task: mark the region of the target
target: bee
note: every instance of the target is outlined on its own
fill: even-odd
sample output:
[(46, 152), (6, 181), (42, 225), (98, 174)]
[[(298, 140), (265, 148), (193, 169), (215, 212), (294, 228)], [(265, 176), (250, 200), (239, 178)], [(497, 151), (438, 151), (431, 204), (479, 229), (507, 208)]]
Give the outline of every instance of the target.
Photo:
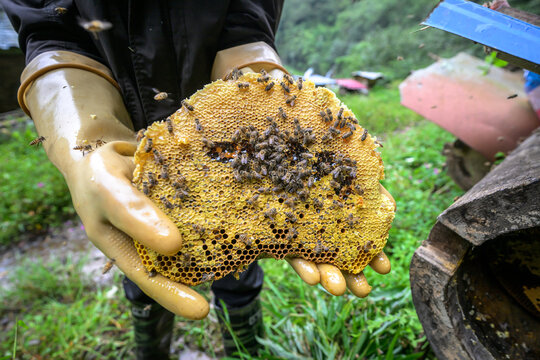
[(149, 172), (147, 173), (148, 181), (149, 185), (152, 187), (157, 185), (157, 181), (153, 172)]
[(252, 244), (252, 242), (250, 238), (249, 240), (246, 234), (239, 234), (239, 241), (240, 241), (246, 245), (244, 246), (251, 246)]
[(519, 95), (517, 94), (514, 94), (510, 95), (506, 98), (508, 99), (512, 99), (517, 97)]
[(148, 153), (152, 150), (153, 142), (152, 138), (147, 138), (147, 142), (144, 149), (146, 153)]
[(97, 41), (98, 37), (97, 34), (102, 31), (108, 30), (108, 29), (112, 28), (112, 24), (111, 23), (106, 21), (96, 20), (85, 21), (81, 19), (79, 21), (79, 25), (81, 26), (87, 31), (93, 34), (94, 37)]
[(294, 84), (294, 80), (293, 77), (288, 74), (284, 74), (283, 77), (284, 78), (285, 78), (290, 85)]
[(302, 90), (303, 85), (303, 81), (302, 77), (299, 77), (297, 83), (298, 90)]
[(265, 91), (269, 91), (273, 88), (274, 84), (274, 82), (270, 82), (266, 85), (265, 90)]
[(143, 311), (150, 311), (152, 307), (152, 304), (148, 304), (144, 306)]
[(212, 281), (215, 277), (215, 274), (213, 273), (203, 273), (201, 278), (202, 282)]
[(284, 202), (285, 205), (292, 209), (294, 209), (296, 206), (295, 198), (293, 197), (288, 197)]
[(163, 158), (157, 149), (153, 149), (154, 158), (155, 162), (161, 165), (163, 164)]
[(157, 276), (157, 271), (154, 269), (152, 269), (152, 270), (148, 272), (148, 276), (152, 278), (153, 277)]
[(67, 13), (68, 9), (63, 7), (57, 7), (53, 10), (59, 15), (63, 15)]
[(265, 194), (270, 192), (271, 190), (271, 189), (263, 187), (259, 188), (256, 190), (260, 193)]
[(323, 202), (317, 198), (314, 198), (313, 201), (313, 206), (316, 208), (323, 208)]
[(270, 77), (263, 68), (260, 73), (261, 73), (261, 77), (257, 78), (257, 81), (260, 82), (267, 82), (270, 78)]
[(356, 130), (356, 126), (352, 123), (346, 123), (346, 125), (351, 131), (355, 131)]
[(243, 74), (243, 72), (238, 69), (237, 67), (233, 68), (231, 72), (226, 75), (225, 80), (238, 80)]
[(345, 108), (341, 107), (338, 112), (336, 116), (338, 120), (339, 118), (341, 121), (342, 117), (342, 116), (344, 109)]
[(97, 148), (106, 144), (106, 141), (102, 140), (103, 139), (99, 139), (95, 141), (95, 147)]
[(264, 161), (265, 160), (266, 150), (263, 149), (261, 150), (257, 153), (255, 157), (259, 160), (262, 161)]
[(296, 95), (291, 95), (293, 96), (289, 96), (286, 100), (286, 104), (290, 105), (292, 107), (293, 105), (294, 107), (295, 101), (297, 97)]
[(382, 148), (383, 148), (382, 142), (381, 144), (380, 142), (376, 140), (376, 141), (373, 142), (378, 145)]
[(200, 123), (199, 119), (196, 118), (194, 121), (195, 123), (196, 130), (200, 132), (203, 131), (203, 128), (201, 124)]
[(171, 119), (169, 118), (167, 118), (166, 121), (168, 132), (171, 134), (173, 134), (173, 124)]
[(187, 102), (186, 100), (182, 100), (181, 104), (188, 110), (190, 111), (194, 111), (194, 107)]
[(249, 88), (249, 83), (247, 82), (239, 82), (237, 85), (239, 89), (245, 89)]
[(339, 183), (333, 180), (330, 180), (330, 186), (335, 189), (338, 189), (342, 186)]
[(182, 261), (184, 266), (189, 266), (191, 259), (192, 256), (188, 253), (183, 253), (182, 256)]
[(316, 245), (313, 250), (316, 255), (320, 255), (321, 254), (323, 249), (321, 240), (319, 239), (318, 238)]
[(271, 209), (265, 212), (264, 211), (264, 216), (269, 219), (274, 220), (275, 215), (277, 214), (277, 210), (275, 208), (271, 208)]
[(355, 187), (354, 187), (357, 194), (362, 195), (364, 194), (364, 192), (363, 188), (359, 185), (355, 185)]
[(286, 238), (288, 241), (292, 241), (294, 238), (298, 236), (298, 230), (297, 232), (296, 228), (290, 228), (288, 232)]
[(145, 131), (144, 129), (140, 129), (137, 133), (136, 137), (136, 141), (139, 142), (145, 137)]
[(367, 129), (364, 129), (363, 133), (360, 139), (361, 141), (365, 141), (367, 137), (368, 131)]
[(348, 224), (350, 227), (354, 227), (357, 222), (357, 219), (352, 215), (354, 214), (350, 213), (347, 218), (346, 220)]
[(192, 224), (192, 227), (195, 232), (200, 235), (202, 235), (204, 234), (206, 230), (202, 225), (196, 224)]
[(203, 146), (209, 148), (207, 149), (211, 149), (215, 147), (215, 143), (212, 141), (205, 138), (202, 138), (201, 140), (203, 144)]
[(305, 152), (306, 153), (301, 153), (300, 156), (301, 157), (304, 159), (311, 159), (313, 158), (313, 154)]
[(335, 127), (330, 127), (328, 130), (329, 132), (332, 136), (336, 136), (341, 134), (341, 131), (335, 128)]
[(148, 196), (149, 194), (149, 190), (148, 183), (147, 181), (143, 181), (143, 193)]
[(351, 131), (349, 131), (341, 136), (343, 137), (341, 138), (345, 139), (353, 135), (353, 132)]
[(313, 187), (313, 186), (315, 182), (315, 178), (312, 176), (310, 176), (308, 180), (307, 185), (309, 188)]
[(235, 143), (239, 142), (241, 139), (241, 133), (240, 129), (237, 129), (231, 138), (231, 141)]
[(294, 213), (290, 212), (285, 212), (285, 214), (287, 218), (291, 223), (295, 223), (297, 222), (297, 218)]
[(248, 157), (246, 153), (243, 153), (240, 157), (240, 162), (242, 165), (246, 165), (248, 162)]
[(165, 206), (166, 208), (170, 209), (174, 209), (175, 207), (166, 197), (162, 196), (161, 198), (160, 196), (160, 199)]
[(247, 203), (250, 205), (254, 205), (257, 201), (260, 195), (257, 193), (252, 196), (252, 197), (247, 200)]
[(159, 101), (157, 102), (165, 100), (171, 101), (171, 99), (169, 99), (169, 96), (173, 94), (171, 94), (166, 92), (159, 91), (158, 89), (154, 88), (152, 88), (152, 90), (156, 95), (154, 96), (154, 100)]
[(341, 121), (340, 119), (336, 119), (336, 120), (332, 126), (335, 128), (341, 127), (340, 126)]
[(189, 194), (186, 190), (185, 188), (177, 188), (175, 193), (174, 198), (182, 200), (186, 198)]
[(346, 118), (351, 122), (355, 124), (358, 124), (358, 120), (352, 116), (350, 116)]
[(85, 145), (78, 145), (74, 147), (73, 146), (73, 150), (78, 150), (82, 151), (84, 157), (85, 153), (93, 151), (92, 145), (88, 144)]
[(104, 266), (102, 270), (102, 273), (103, 275), (107, 273), (111, 270), (114, 265), (115, 261), (115, 259), (110, 259)]
[(333, 119), (333, 117), (332, 112), (330, 108), (327, 108), (326, 110), (327, 116), (329, 120), (327, 121), (332, 121)]
[(38, 146), (43, 143), (46, 139), (45, 137), (41, 136), (38, 137), (30, 142), (29, 145), (32, 146)]
[(290, 93), (290, 88), (283, 82), (281, 82), (280, 85), (286, 93)]
[(161, 171), (161, 178), (163, 179), (167, 179), (169, 178), (168, 169), (168, 164), (163, 164)]
[(300, 198), (302, 201), (306, 201), (309, 196), (309, 191), (307, 189), (303, 189), (299, 191), (298, 190), (297, 194)]
[(336, 200), (333, 200), (333, 207), (339, 208), (343, 208), (345, 206), (342, 203)]
[(331, 140), (332, 138), (332, 134), (330, 132), (326, 132), (328, 133), (325, 133), (321, 139), (322, 142), (326, 142)]

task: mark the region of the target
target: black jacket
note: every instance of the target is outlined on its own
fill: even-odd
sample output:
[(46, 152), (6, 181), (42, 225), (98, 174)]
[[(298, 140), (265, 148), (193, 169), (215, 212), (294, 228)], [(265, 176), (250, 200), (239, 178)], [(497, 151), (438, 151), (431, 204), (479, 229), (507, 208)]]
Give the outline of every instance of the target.
[[(274, 40), (284, 0), (153, 0), (149, 1), (125, 0), (63, 0), (55, 1), (33, 0), (0, 0), (19, 37), (20, 47), (25, 54), (27, 63), (40, 53), (53, 50), (63, 50), (72, 51), (92, 58), (109, 67), (121, 87), (123, 98), (136, 129), (146, 126), (169, 115), (179, 108), (181, 99), (188, 97), (209, 82), (211, 70), (216, 53), (221, 50), (252, 42), (263, 41), (275, 48)], [(114, 25), (110, 30), (100, 32), (97, 40), (79, 25), (79, 20), (106, 20)], [(170, 93), (172, 101), (155, 102), (153, 88)]]

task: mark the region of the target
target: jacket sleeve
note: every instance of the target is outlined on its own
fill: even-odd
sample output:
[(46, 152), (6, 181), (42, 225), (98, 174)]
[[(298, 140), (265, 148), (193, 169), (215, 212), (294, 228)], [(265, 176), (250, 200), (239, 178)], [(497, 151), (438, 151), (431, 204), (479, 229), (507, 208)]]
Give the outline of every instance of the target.
[(219, 43), (219, 50), (226, 49), (240, 45), (263, 41), (275, 49), (274, 42), (283, 6), (283, 0), (231, 0), (223, 29)]
[(103, 62), (89, 34), (78, 23), (80, 16), (76, 7), (72, 0), (47, 1), (35, 0), (2, 0), (2, 5), (15, 30), (19, 35), (19, 46), (25, 55), (27, 64), (38, 55), (48, 51), (54, 51), (58, 50), (71, 51), (91, 58), (98, 61)]

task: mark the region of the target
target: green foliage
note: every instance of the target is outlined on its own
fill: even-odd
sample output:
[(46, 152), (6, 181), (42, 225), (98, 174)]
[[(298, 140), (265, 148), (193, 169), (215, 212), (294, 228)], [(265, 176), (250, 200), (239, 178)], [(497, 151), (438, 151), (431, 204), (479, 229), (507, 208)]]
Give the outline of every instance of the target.
[[(20, 266), (9, 275), (13, 284), (18, 284), (3, 292), (0, 304), (0, 312), (5, 317), (20, 319), (0, 332), (0, 358), (34, 359), (38, 358), (55, 359), (122, 359), (133, 347), (130, 331), (130, 321), (125, 300), (121, 301), (109, 295), (111, 289), (97, 288), (83, 273), (82, 266), (86, 261), (73, 262), (70, 258), (45, 263), (31, 259), (21, 260)], [(115, 281), (119, 283), (118, 273)]]
[[(323, 74), (332, 69), (337, 76), (348, 77), (352, 71), (361, 70), (382, 71), (388, 79), (404, 78), (411, 70), (428, 66), (437, 56), (450, 57), (461, 51), (471, 52), (482, 57), (482, 47), (460, 37), (435, 29), (420, 30), (420, 24), (437, 4), (438, 0), (419, 0), (411, 2), (392, 0), (346, 0), (323, 2), (316, 0), (287, 0), (276, 40), (278, 49), (285, 63), (302, 72), (309, 67), (314, 67), (316, 72)], [(540, 13), (540, 2), (536, 0), (513, 0), (510, 5), (535, 13)]]
[(72, 217), (74, 213), (68, 189), (61, 175), (55, 167), (50, 163), (41, 147), (34, 148), (28, 144), (37, 136), (32, 126), (28, 125), (20, 130), (16, 130), (8, 134), (0, 145), (0, 245), (6, 245), (16, 241), (18, 235), (27, 232), (41, 232), (49, 226), (57, 225), (67, 218)]

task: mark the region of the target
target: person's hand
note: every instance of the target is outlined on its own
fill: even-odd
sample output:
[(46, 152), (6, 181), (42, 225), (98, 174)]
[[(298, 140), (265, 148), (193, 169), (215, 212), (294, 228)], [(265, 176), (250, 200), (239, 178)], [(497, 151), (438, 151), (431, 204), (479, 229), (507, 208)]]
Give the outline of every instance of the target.
[[(315, 285), (319, 283), (330, 293), (337, 296), (343, 295), (347, 288), (357, 297), (365, 297), (371, 292), (371, 287), (368, 283), (363, 272), (355, 275), (344, 271), (339, 270), (336, 266), (329, 264), (315, 264), (314, 262), (298, 258), (286, 259), (292, 267), (304, 282), (310, 285)], [(389, 260), (385, 253), (381, 252), (375, 256), (369, 264), (374, 271), (380, 274), (388, 274), (392, 268)], [(395, 200), (381, 184), (380, 188), (381, 194), (388, 197), (394, 205), (394, 212), (396, 208)]]
[(75, 208), (83, 223), (90, 240), (148, 295), (173, 313), (192, 319), (203, 319), (209, 311), (209, 305), (203, 297), (188, 287), (172, 281), (160, 275), (152, 276), (145, 269), (133, 243), (133, 239), (163, 254), (175, 254), (182, 246), (182, 237), (173, 222), (131, 183), (134, 166), (133, 157), (136, 147), (135, 138), (130, 119), (119, 92), (108, 77), (108, 70), (98, 63), (83, 56), (67, 52), (55, 51), (39, 55), (25, 69), (19, 94), (21, 105), (33, 119), (39, 134), (45, 138), (43, 146), (49, 158), (62, 173), (70, 190)]

